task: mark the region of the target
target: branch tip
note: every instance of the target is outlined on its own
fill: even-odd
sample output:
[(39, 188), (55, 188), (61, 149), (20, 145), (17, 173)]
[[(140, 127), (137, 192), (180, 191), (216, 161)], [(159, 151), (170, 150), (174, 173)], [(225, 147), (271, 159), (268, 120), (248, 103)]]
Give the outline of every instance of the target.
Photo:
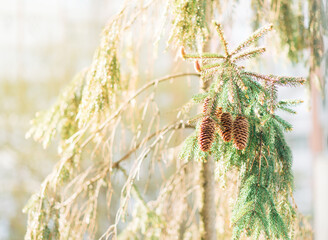
[(200, 73), (201, 71), (201, 67), (198, 60), (195, 60), (194, 65), (195, 70)]
[(185, 53), (185, 48), (182, 46), (180, 49), (180, 55), (185, 61), (186, 51)]

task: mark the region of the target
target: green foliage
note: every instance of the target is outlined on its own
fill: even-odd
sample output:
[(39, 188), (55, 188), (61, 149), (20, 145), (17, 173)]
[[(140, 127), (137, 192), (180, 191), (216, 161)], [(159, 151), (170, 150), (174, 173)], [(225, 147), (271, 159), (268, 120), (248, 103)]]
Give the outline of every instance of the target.
[(312, 68), (316, 66), (320, 66), (321, 63), (323, 58), (324, 53), (323, 32), (323, 28), (327, 28), (325, 20), (324, 4), (322, 0), (318, 0), (316, 1), (309, 1), (309, 9), (310, 15), (309, 28), (310, 44), (313, 57), (313, 65), (310, 67)]
[(100, 45), (95, 53), (94, 60), (88, 73), (86, 80), (86, 85), (82, 95), (81, 105), (79, 107), (77, 118), (79, 122), (79, 127), (81, 128), (93, 118), (98, 118), (105, 113), (104, 109), (111, 109), (115, 106), (114, 97), (114, 92), (120, 89), (120, 62), (117, 54), (120, 31), (119, 24), (119, 19), (118, 19), (107, 26), (104, 30)]
[[(288, 47), (288, 56), (292, 61), (297, 62), (301, 59), (302, 55), (302, 50), (307, 47), (306, 39), (308, 34), (305, 27), (303, 11), (303, 1), (297, 1), (281, 0), (283, 1), (276, 0), (272, 0), (268, 2), (265, 6), (269, 6), (269, 9), (264, 9), (264, 3), (260, 0), (252, 0), (252, 7), (256, 13), (255, 18), (255, 23), (254, 25), (256, 29), (260, 25), (261, 21), (267, 21), (274, 22), (275, 28), (278, 32), (280, 36), (280, 40), (281, 46)], [(266, 11), (271, 11), (271, 14), (270, 14)]]
[[(59, 225), (59, 221), (60, 215), (59, 210), (54, 208), (54, 199), (46, 199), (45, 196), (41, 196), (38, 194), (34, 194), (30, 199), (22, 211), (28, 213), (28, 222), (35, 224), (33, 228), (28, 228), (26, 233), (27, 239), (60, 239)], [(48, 192), (47, 193), (49, 197), (52, 193)], [(47, 191), (47, 186), (45, 186), (45, 191)], [(44, 195), (46, 192), (43, 192)]]
[(169, 40), (169, 43), (177, 44), (177, 46), (184, 46), (190, 48), (196, 48), (200, 50), (202, 47), (203, 42), (204, 42), (208, 35), (208, 28), (205, 16), (210, 13), (206, 12), (207, 8), (207, 1), (197, 0), (176, 0), (168, 2), (168, 7), (173, 16), (172, 23), (172, 27)]
[(36, 118), (32, 120), (32, 127), (26, 135), (26, 137), (33, 136), (34, 140), (41, 142), (45, 149), (58, 131), (59, 132), (63, 141), (64, 141), (71, 137), (78, 129), (76, 118), (82, 95), (82, 92), (85, 85), (85, 78), (88, 71), (83, 71), (76, 76), (72, 81), (69, 86), (65, 89), (59, 97), (55, 104), (47, 111), (36, 114)]
[[(324, 47), (324, 37), (327, 36), (327, 9), (325, 6), (324, 0), (315, 0), (306, 2), (301, 0), (270, 0), (266, 1), (260, 0), (252, 0), (252, 7), (255, 13), (254, 25), (256, 29), (262, 22), (273, 22), (279, 34), (280, 40), (280, 44), (283, 49), (287, 49), (289, 59), (295, 63), (302, 61), (306, 55), (304, 50), (310, 49), (310, 60), (305, 62), (310, 66), (310, 75), (311, 81), (309, 84), (321, 91), (322, 96), (325, 97), (325, 88), (327, 79), (323, 75), (323, 71), (318, 75), (318, 69), (328, 71), (328, 52)], [(325, 62), (324, 66), (321, 62)]]
[[(212, 107), (215, 111), (216, 106), (222, 107), (222, 112), (229, 112), (235, 117), (240, 114), (246, 117), (249, 123), (249, 136), (247, 148), (243, 150), (236, 150), (231, 142), (225, 143), (217, 133), (210, 152), (205, 153), (195, 146), (199, 127), (197, 127), (195, 133), (186, 140), (180, 156), (189, 161), (193, 158), (198, 161), (202, 160), (204, 154), (209, 154), (219, 161), (225, 158), (226, 170), (238, 169), (241, 183), (238, 197), (235, 204), (231, 221), (233, 226), (233, 239), (239, 239), (243, 236), (252, 236), (255, 240), (264, 234), (269, 239), (290, 239), (291, 217), (289, 209), (278, 207), (284, 204), (290, 206), (288, 198), (292, 193), (293, 185), (293, 175), (291, 170), (292, 160), (291, 152), (284, 138), (284, 132), (292, 129), (292, 125), (274, 113), (277, 108), (290, 112), (294, 112), (289, 107), (299, 103), (299, 101), (277, 101), (277, 92), (276, 85), (295, 86), (303, 84), (305, 80), (301, 78), (265, 75), (249, 72), (236, 64), (237, 60), (254, 57), (263, 52), (265, 48), (246, 48), (273, 28), (271, 26), (265, 27), (257, 31), (230, 53), (220, 25), (216, 24), (225, 53), (225, 58), (219, 57), (207, 58), (210, 54), (199, 55), (195, 54), (185, 54), (183, 58), (199, 61), (203, 81), (212, 81), (207, 93), (195, 95), (195, 99), (201, 100), (203, 96), (211, 97)], [(204, 114), (209, 114), (217, 122), (214, 110)], [(208, 74), (208, 69), (215, 65), (215, 70)]]
[(198, 147), (197, 136), (196, 134), (192, 134), (185, 140), (184, 145), (182, 149), (183, 149), (180, 153), (180, 158), (188, 160), (188, 161), (193, 159), (194, 157), (194, 153), (199, 151), (200, 150), (196, 151), (196, 150)]
[[(33, 136), (35, 140), (41, 142), (45, 148), (59, 131), (60, 143), (59, 147), (60, 159), (51, 174), (44, 180), (40, 192), (32, 200), (25, 209), (28, 215), (28, 227), (25, 237), (27, 239), (66, 239), (70, 238), (79, 239), (86, 231), (91, 238), (95, 231), (95, 224), (81, 224), (87, 222), (94, 222), (96, 218), (97, 204), (99, 189), (103, 184), (103, 179), (107, 174), (103, 166), (94, 166), (92, 171), (81, 172), (81, 155), (82, 149), (90, 140), (84, 141), (84, 133), (98, 127), (94, 124), (116, 107), (115, 94), (119, 94), (120, 86), (120, 65), (118, 57), (118, 45), (121, 16), (111, 22), (104, 30), (100, 45), (97, 50), (91, 67), (77, 75), (59, 97), (55, 104), (47, 111), (38, 114), (32, 122), (33, 126), (27, 133), (27, 137)], [(77, 187), (74, 199), (61, 206), (61, 195), (64, 188), (75, 177), (81, 177), (81, 182), (73, 187)], [(79, 202), (73, 202), (77, 197), (84, 202), (84, 206), (80, 213), (76, 213), (69, 207), (75, 203), (77, 208)], [(85, 179), (90, 173), (96, 176), (87, 181)], [(69, 218), (75, 219), (68, 225)], [(68, 211), (64, 212), (68, 204)], [(70, 190), (66, 188), (66, 193)]]
[(200, 93), (193, 96), (192, 99), (195, 103), (200, 103), (204, 101), (204, 100), (208, 95), (208, 93), (206, 92), (204, 93)]

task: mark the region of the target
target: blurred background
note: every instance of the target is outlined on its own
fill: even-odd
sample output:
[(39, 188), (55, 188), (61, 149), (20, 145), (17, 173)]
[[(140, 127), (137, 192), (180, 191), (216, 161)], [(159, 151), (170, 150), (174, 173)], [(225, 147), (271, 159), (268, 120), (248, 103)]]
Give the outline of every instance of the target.
[[(44, 150), (41, 145), (30, 139), (25, 140), (25, 134), (29, 128), (29, 122), (34, 116), (37, 111), (44, 110), (50, 107), (60, 92), (78, 71), (90, 65), (95, 50), (99, 42), (101, 30), (113, 14), (117, 13), (122, 5), (121, 1), (97, 0), (50, 0), (46, 1), (38, 0), (1, 0), (0, 10), (0, 132), (0, 239), (23, 239), (26, 228), (26, 215), (22, 213), (22, 209), (31, 195), (39, 190), (41, 182), (51, 170), (57, 159), (57, 153), (56, 144), (52, 144), (48, 149)], [(312, 132), (313, 119), (310, 110), (310, 92), (305, 88), (279, 88), (279, 99), (285, 99), (294, 98), (303, 99), (304, 103), (297, 107), (297, 115), (282, 115), (294, 125), (294, 131), (287, 133), (287, 140), (292, 149), (294, 158), (295, 190), (295, 200), (301, 212), (312, 219), (315, 213), (315, 207), (318, 196), (328, 189), (328, 180), (323, 178), (327, 167), (327, 149), (328, 107), (319, 101), (318, 108), (319, 116), (316, 120), (321, 126), (324, 149), (318, 154), (314, 155), (310, 137)], [(283, 75), (308, 76), (308, 68), (303, 62), (293, 66), (287, 58), (287, 52), (276, 52), (268, 47), (268, 51), (254, 68), (264, 73), (271, 73)], [(228, 38), (235, 44), (252, 32), (250, 1), (240, 1), (233, 9), (234, 24), (225, 27)], [(170, 53), (173, 57), (160, 60), (163, 68), (168, 69), (172, 64), (171, 59), (175, 59), (175, 53)], [(193, 92), (191, 87), (187, 89), (174, 89), (177, 93), (187, 91), (186, 96)], [(314, 190), (316, 185), (321, 189), (317, 195)], [(325, 162), (317, 167), (318, 158)]]

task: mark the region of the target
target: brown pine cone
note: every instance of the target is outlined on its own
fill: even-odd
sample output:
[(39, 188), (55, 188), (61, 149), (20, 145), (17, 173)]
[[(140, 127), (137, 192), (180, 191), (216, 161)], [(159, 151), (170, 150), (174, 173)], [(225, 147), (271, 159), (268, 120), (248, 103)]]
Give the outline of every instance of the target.
[(199, 144), (202, 151), (206, 152), (210, 149), (212, 144), (214, 140), (215, 126), (215, 121), (209, 116), (207, 116), (203, 118), (200, 126), (200, 133), (198, 139)]
[(232, 137), (232, 117), (230, 113), (228, 112), (223, 112), (225, 113), (221, 113), (219, 117), (220, 126), (219, 127), (219, 132), (222, 138), (225, 142), (227, 142), (231, 141)]
[(245, 148), (247, 144), (248, 140), (249, 132), (249, 127), (248, 120), (243, 116), (239, 116), (238, 115), (233, 123), (233, 140), (235, 147), (239, 150), (241, 150)]
[[(210, 98), (208, 97), (206, 98), (205, 99), (203, 105), (203, 114), (206, 114), (208, 109)], [(219, 117), (222, 113), (222, 107), (218, 107), (215, 112), (216, 117), (219, 119)], [(214, 104), (212, 103), (212, 107), (210, 108), (212, 108), (209, 112), (210, 114), (213, 110), (214, 106), (213, 106)]]
[(206, 114), (207, 111), (210, 98), (208, 97), (206, 98), (205, 99), (203, 105), (203, 114)]

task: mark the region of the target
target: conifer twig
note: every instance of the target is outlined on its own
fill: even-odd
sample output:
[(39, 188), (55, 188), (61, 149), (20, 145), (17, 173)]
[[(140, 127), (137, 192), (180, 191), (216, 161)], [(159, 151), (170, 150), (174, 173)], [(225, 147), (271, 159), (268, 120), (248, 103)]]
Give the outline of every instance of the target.
[(223, 46), (226, 57), (229, 57), (230, 55), (228, 49), (228, 44), (224, 36), (221, 24), (217, 23), (215, 23), (216, 28), (218, 33), (220, 37), (221, 42)]
[[(121, 201), (119, 209), (116, 214), (115, 221), (116, 222), (111, 226), (109, 228), (110, 230), (112, 226), (116, 227), (126, 209), (132, 185), (140, 169), (141, 164), (150, 152), (157, 144), (163, 140), (164, 135), (166, 135), (170, 130), (175, 129), (176, 126), (173, 124), (166, 126), (163, 130), (157, 137), (148, 147), (144, 149), (135, 161), (132, 166), (127, 180), (122, 189), (121, 194)], [(110, 233), (107, 229), (106, 234)], [(105, 233), (104, 236), (106, 236)]]
[(215, 70), (221, 66), (221, 63), (213, 63), (215, 64), (210, 64), (204, 65), (201, 67), (201, 71), (205, 71), (206, 72)]
[(242, 74), (253, 77), (258, 80), (259, 79), (270, 82), (274, 82), (277, 84), (284, 86), (292, 86), (303, 85), (305, 82), (307, 80), (301, 77), (289, 77), (283, 76), (265, 75), (261, 74), (247, 71), (243, 71)]
[[(121, 158), (115, 162), (114, 162), (112, 167), (115, 168), (117, 168), (120, 164), (122, 162), (129, 158), (132, 154), (138, 150), (141, 145), (142, 145), (165, 130), (165, 128), (160, 130), (159, 130), (145, 138), (132, 149)], [(174, 129), (189, 128), (194, 128), (194, 126), (190, 124), (186, 123), (176, 123), (176, 125)]]
[(211, 53), (202, 53), (201, 55), (197, 54), (183, 54), (183, 50), (181, 55), (183, 59), (210, 59), (208, 60), (217, 59), (223, 59), (226, 57), (224, 56), (219, 54)]
[(231, 64), (231, 65), (235, 71), (236, 74), (238, 79), (237, 81), (237, 85), (243, 90), (245, 90), (243, 91), (247, 90), (247, 86), (245, 85), (241, 76), (239, 68), (234, 64)]
[(232, 62), (240, 61), (240, 60), (256, 57), (261, 54), (265, 52), (266, 49), (263, 47), (259, 47), (261, 48), (256, 48), (250, 49), (246, 51), (240, 53), (236, 55), (232, 58)]
[(263, 27), (254, 32), (253, 34), (239, 45), (232, 51), (231, 55), (235, 55), (236, 54), (241, 50), (248, 46), (259, 39), (260, 38), (265, 34), (273, 29), (273, 25), (271, 24), (267, 26), (265, 26)]

